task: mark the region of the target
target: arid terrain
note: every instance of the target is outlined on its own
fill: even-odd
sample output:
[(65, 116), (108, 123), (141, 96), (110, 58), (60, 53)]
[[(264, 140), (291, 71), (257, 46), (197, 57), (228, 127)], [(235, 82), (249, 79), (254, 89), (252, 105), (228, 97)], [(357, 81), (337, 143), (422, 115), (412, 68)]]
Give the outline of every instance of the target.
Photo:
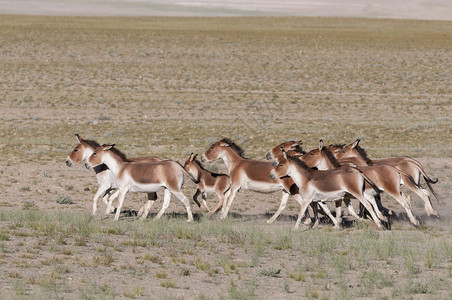
[[(9, 299), (300, 299), (444, 299), (452, 297), (452, 190), (452, 22), (331, 18), (269, 17), (232, 18), (120, 17), (58, 17), (1, 15), (0, 20), (0, 239), (0, 298)], [(292, 199), (278, 221), (270, 225), (264, 222), (277, 210), (281, 193), (261, 194), (245, 191), (238, 193), (228, 219), (223, 221), (208, 217), (192, 203), (195, 221), (187, 225), (184, 205), (174, 198), (162, 220), (153, 220), (162, 203), (156, 202), (147, 221), (138, 221), (134, 214), (145, 202), (145, 194), (127, 194), (124, 213), (118, 222), (102, 215), (106, 205), (99, 201), (99, 215), (91, 217), (92, 201), (97, 185), (94, 174), (81, 164), (68, 168), (64, 161), (77, 143), (74, 133), (101, 143), (113, 143), (129, 156), (156, 155), (183, 163), (192, 152), (201, 154), (214, 142), (224, 137), (231, 138), (244, 148), (246, 157), (261, 160), (270, 148), (286, 140), (302, 140), (305, 151), (317, 147), (320, 138), (327, 143), (351, 143), (358, 137), (371, 158), (407, 155), (420, 161), (429, 175), (439, 181), (433, 186), (440, 199), (431, 201), (441, 217), (427, 217), (421, 199), (404, 188), (411, 197), (412, 210), (422, 223), (417, 229), (409, 223), (401, 206), (387, 196), (383, 196), (383, 204), (397, 213), (391, 219), (391, 230), (380, 230), (367, 222), (355, 222), (347, 215), (343, 230), (335, 230), (324, 218), (319, 228), (292, 230), (300, 206)], [(183, 191), (190, 199), (195, 185), (187, 179)], [(226, 172), (221, 161), (207, 165), (212, 170)], [(207, 201), (212, 207), (217, 200), (212, 195)]]

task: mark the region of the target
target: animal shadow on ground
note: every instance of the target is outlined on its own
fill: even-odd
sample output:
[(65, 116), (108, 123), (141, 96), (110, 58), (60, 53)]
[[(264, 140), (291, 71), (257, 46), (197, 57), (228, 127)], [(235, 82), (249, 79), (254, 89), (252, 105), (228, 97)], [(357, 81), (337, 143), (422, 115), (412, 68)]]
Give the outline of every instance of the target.
[[(234, 212), (230, 212), (227, 218), (238, 219), (245, 221), (264, 220), (268, 219), (273, 215), (269, 212), (261, 214), (242, 214)], [(391, 229), (391, 221), (409, 222), (407, 215), (403, 213), (388, 217), (389, 222), (382, 222), (386, 229)], [(194, 221), (199, 222), (203, 219), (218, 219), (220, 215), (216, 214), (211, 216), (201, 213), (193, 213)], [(281, 214), (276, 221), (285, 222), (291, 222), (295, 223), (297, 219), (297, 215), (289, 214)], [(356, 224), (356, 220), (355, 220), (346, 216), (342, 218), (341, 224), (342, 228), (351, 228)], [(138, 210), (121, 210), (121, 218), (138, 218)], [(170, 219), (185, 219), (187, 214), (183, 213), (171, 212), (173, 213), (165, 213), (164, 216)], [(333, 225), (332, 221), (326, 216), (320, 215), (318, 225)], [(158, 213), (150, 213), (147, 218), (154, 218)], [(116, 209), (111, 213), (111, 215), (115, 213)], [(311, 224), (315, 224), (313, 218)], [(334, 216), (335, 212), (331, 212)]]

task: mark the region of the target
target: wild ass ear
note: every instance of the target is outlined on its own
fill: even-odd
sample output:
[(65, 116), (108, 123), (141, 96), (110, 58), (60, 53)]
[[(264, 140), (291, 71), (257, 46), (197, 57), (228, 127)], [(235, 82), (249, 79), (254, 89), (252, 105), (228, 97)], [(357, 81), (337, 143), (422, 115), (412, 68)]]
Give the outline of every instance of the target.
[(360, 139), (357, 139), (352, 145), (351, 147), (352, 149), (356, 147), (356, 145), (357, 147), (360, 141)]
[(110, 145), (107, 145), (102, 147), (103, 150), (106, 151), (111, 149), (116, 145), (114, 144)]
[(288, 157), (286, 151), (282, 150), (284, 151), (282, 151), (284, 159), (286, 159), (287, 161)]
[(192, 161), (195, 160), (198, 155), (199, 154), (196, 154), (192, 157)]
[(319, 142), (319, 150), (322, 150), (324, 146), (324, 144), (322, 138)]
[(193, 161), (193, 157), (194, 159), (193, 154), (194, 153), (191, 153), (189, 159), (187, 160), (192, 161)]
[(79, 143), (82, 143), (82, 139), (79, 134), (75, 134), (76, 137)]

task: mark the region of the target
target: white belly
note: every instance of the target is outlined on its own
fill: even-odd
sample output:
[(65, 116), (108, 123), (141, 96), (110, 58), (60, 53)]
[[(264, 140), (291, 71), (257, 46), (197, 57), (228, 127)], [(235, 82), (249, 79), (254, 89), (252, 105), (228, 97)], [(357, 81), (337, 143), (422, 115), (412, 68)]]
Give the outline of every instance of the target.
[(246, 189), (251, 190), (258, 192), (265, 193), (270, 193), (282, 190), (282, 188), (280, 184), (274, 184), (262, 182), (252, 181), (248, 181), (241, 185), (242, 189)]
[(129, 192), (143, 192), (147, 193), (152, 192), (156, 192), (162, 189), (164, 187), (160, 184), (144, 184), (136, 183), (129, 187)]
[(313, 194), (313, 202), (322, 202), (335, 201), (340, 199), (345, 195), (345, 191), (324, 192), (317, 191), (316, 190)]

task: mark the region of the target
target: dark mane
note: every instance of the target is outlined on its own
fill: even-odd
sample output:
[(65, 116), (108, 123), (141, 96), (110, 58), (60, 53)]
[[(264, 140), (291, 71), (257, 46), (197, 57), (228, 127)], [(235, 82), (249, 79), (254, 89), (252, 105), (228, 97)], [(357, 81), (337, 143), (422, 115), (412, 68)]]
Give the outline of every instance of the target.
[[(115, 154), (121, 158), (124, 162), (130, 162), (130, 161), (126, 156), (125, 154), (115, 147), (112, 147), (109, 151), (113, 152)], [(104, 146), (108, 146), (105, 144), (101, 145)]]
[(93, 140), (87, 140), (83, 139), (82, 141), (89, 145), (91, 147), (95, 149), (98, 147), (100, 147), (100, 144)]
[(312, 169), (307, 166), (303, 161), (295, 157), (288, 157), (288, 159), (295, 163), (300, 167), (305, 170), (307, 174), (306, 175), (308, 179), (315, 180), (321, 180), (325, 178), (334, 172), (336, 171), (334, 170), (325, 170), (321, 171)]
[[(307, 153), (303, 150), (302, 149), (301, 145), (299, 144), (298, 144), (294, 147), (293, 151), (297, 151), (296, 152), (301, 154), (305, 154)], [(294, 143), (298, 143), (296, 142), (294, 141)]]
[(373, 165), (373, 163), (372, 161), (368, 156), (365, 150), (358, 145), (353, 148), (358, 152), (361, 157), (365, 160), (368, 165)]
[(299, 166), (305, 170), (309, 172), (313, 170), (307, 166), (305, 162), (294, 156), (289, 156), (287, 159), (295, 163)]
[(234, 150), (240, 157), (245, 158), (244, 156), (244, 152), (245, 152), (241, 147), (236, 144), (231, 140), (228, 138), (224, 138), (220, 141), (226, 143), (230, 146), (232, 150)]
[(339, 162), (335, 157), (331, 151), (327, 148), (323, 147), (322, 150), (330, 161), (333, 164), (334, 168), (340, 168), (341, 166)]
[(341, 148), (341, 149), (345, 147), (346, 144), (331, 144), (327, 147), (330, 148)]

